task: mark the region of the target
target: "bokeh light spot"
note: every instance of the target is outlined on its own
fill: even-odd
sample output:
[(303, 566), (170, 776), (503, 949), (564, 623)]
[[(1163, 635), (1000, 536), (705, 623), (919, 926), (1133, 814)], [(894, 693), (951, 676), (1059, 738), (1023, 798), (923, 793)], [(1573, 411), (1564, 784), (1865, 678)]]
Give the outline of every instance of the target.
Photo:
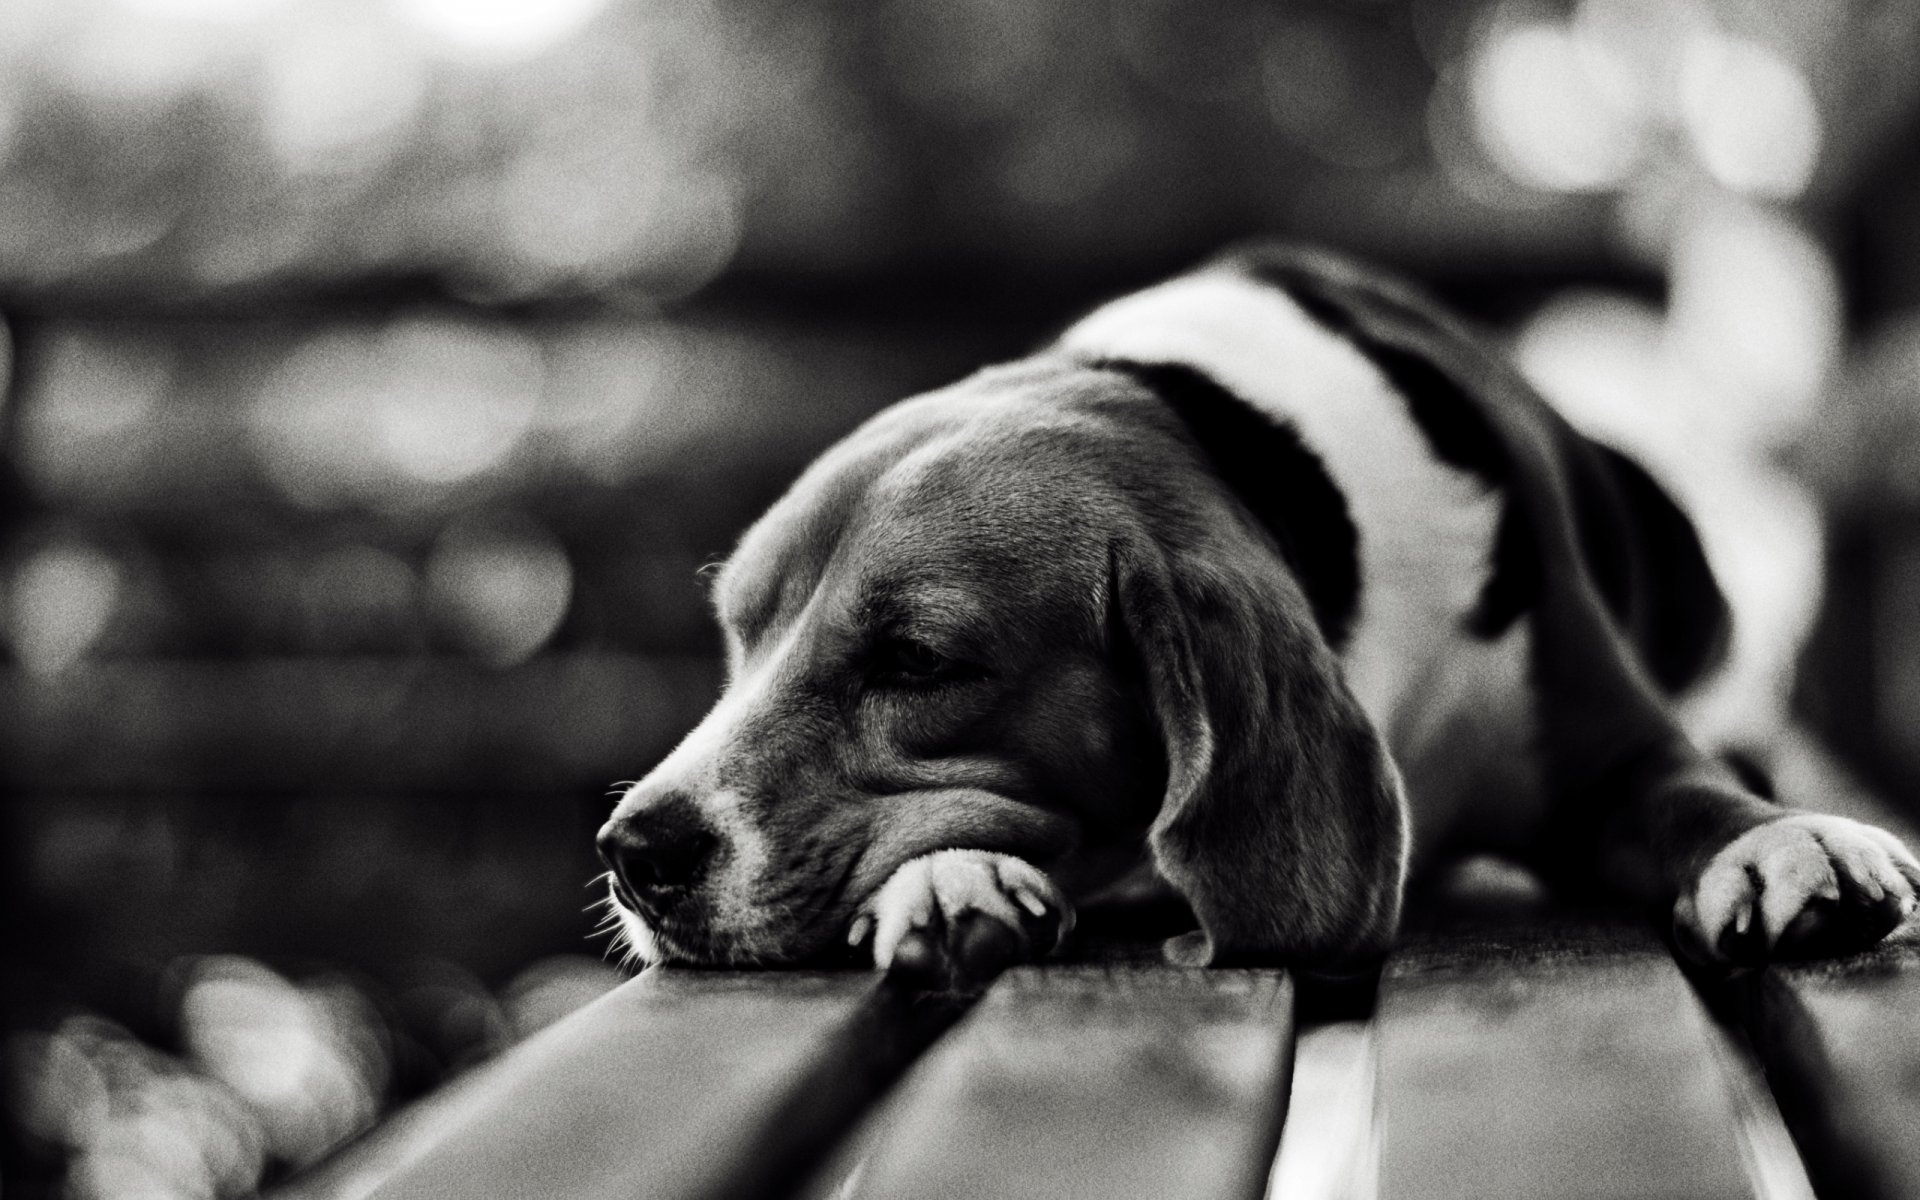
[(540, 347), (531, 337), (508, 324), (429, 314), (401, 318), (379, 333), (342, 331), (315, 337), (291, 353), (263, 390), (248, 417), (253, 442), (270, 477), (292, 500), (315, 507), (363, 503), (385, 508), (414, 507), (444, 499), (452, 489), (501, 466), (523, 439), (537, 417), (546, 372)]
[(699, 404), (671, 405), (668, 399), (682, 381), (677, 365), (686, 355), (673, 325), (663, 322), (632, 329), (592, 329), (557, 345), (542, 413), (544, 430), (564, 458), (592, 478), (608, 484), (627, 482), (632, 473), (638, 427), (659, 421), (658, 410), (699, 411)]
[[(3, 83), (0, 83), (0, 162), (5, 162), (9, 154), (14, 136), (21, 124), (20, 100), (17, 94)], [(0, 354), (0, 370), (5, 366), (4, 354)]]
[(735, 256), (742, 236), (740, 188), (732, 176), (675, 160), (664, 143), (643, 170), (609, 161), (592, 164), (581, 160), (588, 151), (607, 159), (604, 148), (588, 146), (528, 155), (509, 174), (500, 190), (501, 233), (535, 273), (573, 283), (603, 283), (617, 276), (658, 298), (678, 297), (698, 290), (721, 272)]
[(77, 541), (61, 541), (36, 550), (16, 564), (8, 580), (6, 615), (8, 640), (18, 661), (27, 672), (42, 676), (57, 674), (84, 656), (106, 629), (122, 592), (123, 574), (114, 559), (96, 547)]
[(601, 11), (606, 0), (395, 0), (394, 11), (403, 19), (438, 39), (450, 52), (479, 59), (506, 60), (533, 57), (577, 35)]
[(84, 332), (67, 332), (53, 338), (39, 361), (33, 384), (21, 401), (18, 455), (24, 472), (39, 485), (56, 492), (80, 488), (112, 489), (100, 474), (128, 448), (125, 435), (139, 430), (170, 385), (174, 363), (169, 355), (151, 345)]
[(377, 364), (372, 339), (345, 330), (311, 338), (292, 352), (262, 388), (248, 416), (249, 433), (266, 474), (291, 500), (315, 508), (378, 494), (384, 480), (368, 413), (372, 406)]
[(1680, 108), (1686, 129), (1703, 165), (1718, 181), (1737, 191), (1773, 198), (1789, 198), (1803, 191), (1812, 177), (1821, 141), (1820, 117), (1808, 83), (1797, 68), (1763, 45), (1744, 39), (1704, 33), (1689, 40), (1681, 69)]
[[(1514, 358), (1525, 373), (1580, 428), (1590, 433), (1611, 434), (1623, 412), (1644, 423), (1681, 415), (1668, 402), (1664, 317), (1655, 307), (1637, 299), (1603, 293), (1568, 290), (1532, 314), (1514, 341)], [(1683, 442), (1686, 435), (1676, 430), (1674, 440)]]
[(388, 334), (382, 352), (390, 367), (379, 393), (375, 417), (382, 449), (393, 466), (429, 484), (459, 482), (498, 464), (526, 432), (535, 416), (544, 370), (537, 344), (503, 325), (485, 328), (452, 320), (424, 318), (399, 322)]
[(310, 1021), (298, 993), (290, 983), (263, 967), (239, 959), (206, 963), (182, 1000), (181, 1019), (189, 1050), (204, 1069), (256, 1104), (277, 1104), (297, 1094), (312, 1070), (317, 1051), (310, 1036)]
[(1567, 192), (1606, 190), (1624, 182), (1645, 155), (1647, 129), (1628, 70), (1605, 44), (1579, 38), (1572, 26), (1540, 23), (1495, 27), (1472, 65), (1471, 94), (1478, 132), (1487, 149), (1516, 180), (1547, 190)]
[(290, 169), (303, 170), (334, 166), (341, 160), (365, 170), (369, 158), (390, 147), (416, 116), (427, 89), (425, 65), (405, 40), (369, 21), (332, 24), (278, 40), (264, 61), (266, 95), (262, 114), (269, 144), (280, 161)]
[(213, 956), (193, 962), (180, 1010), (181, 1035), (191, 1061), (206, 1074), (230, 1088), (259, 1119), (273, 1152), (296, 1165), (312, 1162), (345, 1137), (372, 1122), (385, 1078), (385, 1063), (372, 1061), (348, 1031), (351, 1025), (330, 1012), (328, 992), (309, 993), (256, 961), (230, 956)]
[(123, 1200), (130, 1197), (190, 1197), (196, 1200), (254, 1193), (264, 1167), (265, 1145), (258, 1122), (229, 1087), (195, 1073), (177, 1059), (141, 1044), (118, 1025), (92, 1015), (69, 1016), (52, 1034), (20, 1034), (9, 1042), (9, 1063), (16, 1117), (36, 1135), (60, 1140), (71, 1154), (60, 1194), (73, 1200)]
[(206, 79), (227, 47), (227, 38), (209, 37), (205, 26), (125, 11), (109, 19), (83, 21), (66, 30), (60, 53), (52, 60), (69, 85), (83, 96), (110, 105), (145, 109), (162, 104)]
[(572, 594), (573, 572), (565, 550), (543, 529), (526, 518), (512, 517), (490, 520), (467, 518), (453, 523), (437, 540), (426, 567), (430, 602), (456, 638), (477, 657), (493, 666), (505, 666), (526, 660), (549, 640), (565, 615)]
[(1839, 353), (1843, 331), (1839, 287), (1833, 262), (1807, 232), (1784, 216), (1732, 201), (1704, 205), (1681, 224), (1670, 260), (1669, 334), (1675, 350), (1717, 387), (1724, 437), (1774, 445), (1809, 419), (1821, 386)]
[(84, 1146), (107, 1120), (109, 1100), (105, 1078), (70, 1037), (64, 1035), (22, 1032), (7, 1038), (5, 1056), (7, 1108), (18, 1127), (44, 1143), (73, 1147)]
[(257, 23), (285, 8), (287, 0), (116, 0), (120, 6), (131, 12), (158, 17), (223, 24)]
[(683, 169), (663, 160), (670, 150), (665, 144), (654, 149), (644, 167), (633, 157), (611, 154), (593, 139), (583, 137), (558, 145), (536, 148), (520, 156), (498, 189), (503, 232), (511, 245), (538, 265), (566, 272), (585, 272), (598, 262), (611, 267), (633, 241), (645, 234), (648, 215), (664, 185), (669, 187)]

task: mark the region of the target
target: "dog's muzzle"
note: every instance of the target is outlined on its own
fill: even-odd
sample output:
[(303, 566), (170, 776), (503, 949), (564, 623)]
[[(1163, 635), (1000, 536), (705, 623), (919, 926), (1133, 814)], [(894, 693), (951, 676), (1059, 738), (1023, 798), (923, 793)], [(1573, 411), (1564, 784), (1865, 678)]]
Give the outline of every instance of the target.
[(633, 813), (608, 820), (596, 837), (596, 850), (613, 875), (617, 891), (630, 908), (647, 915), (664, 916), (684, 902), (705, 880), (721, 841), (702, 820), (690, 801), (678, 796), (669, 796)]

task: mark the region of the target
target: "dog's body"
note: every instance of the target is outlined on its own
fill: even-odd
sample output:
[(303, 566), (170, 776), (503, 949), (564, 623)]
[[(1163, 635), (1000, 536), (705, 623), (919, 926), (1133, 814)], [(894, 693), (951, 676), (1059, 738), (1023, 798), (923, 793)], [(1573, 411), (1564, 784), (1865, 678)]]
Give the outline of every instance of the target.
[[(1353, 529), (1297, 532), (1295, 540), (1317, 536), (1353, 556), (1355, 569), (1320, 625), (1339, 658), (1341, 675), (1408, 782), (1414, 846), (1424, 857), (1459, 839), (1458, 822), (1479, 823), (1479, 849), (1514, 851), (1528, 843), (1540, 818), (1540, 783), (1532, 747), (1536, 734), (1528, 685), (1530, 625), (1525, 615), (1476, 631), (1501, 574), (1502, 495), (1471, 469), (1441, 458), (1406, 398), (1356, 346), (1316, 324), (1287, 292), (1239, 269), (1198, 273), (1112, 303), (1066, 332), (1060, 348), (1096, 362), (1182, 365), (1292, 431), (1325, 473), (1330, 494), (1293, 507), (1291, 526), (1337, 521), (1340, 506)], [(1209, 452), (1227, 480), (1272, 471), (1271, 438), (1249, 429), (1231, 468), (1222, 463), (1227, 447)], [(1318, 499), (1321, 512), (1300, 517)]]
[(1673, 903), (1680, 940), (1703, 959), (1737, 961), (1870, 944), (1911, 910), (1920, 867), (1897, 841), (1871, 826), (1783, 809), (1757, 797), (1682, 727), (1678, 697), (1710, 687), (1728, 616), (1692, 526), (1643, 470), (1573, 432), (1484, 344), (1415, 296), (1328, 256), (1271, 250), (1241, 255), (1095, 311), (1038, 356), (890, 408), (825, 455), (744, 539), (718, 585), (732, 681), (713, 715), (623, 800), (601, 835), (626, 931), (644, 959), (793, 961), (850, 939), (887, 964), (940, 976), (1046, 950), (1071, 921), (1073, 902), (1146, 859), (1191, 907), (1201, 930), (1168, 946), (1178, 962), (1249, 958), (1335, 966), (1379, 952), (1392, 939), (1410, 861), (1486, 849), (1526, 861), (1553, 883)]

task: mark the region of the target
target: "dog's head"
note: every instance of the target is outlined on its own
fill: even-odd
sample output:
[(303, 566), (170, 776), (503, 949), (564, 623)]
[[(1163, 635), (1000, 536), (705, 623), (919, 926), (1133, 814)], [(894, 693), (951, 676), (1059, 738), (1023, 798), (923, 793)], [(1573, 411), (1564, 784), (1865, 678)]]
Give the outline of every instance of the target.
[(1323, 961), (1373, 949), (1392, 932), (1406, 844), (1398, 784), (1373, 731), (1347, 691), (1307, 597), (1271, 537), (1214, 473), (1190, 426), (1134, 374), (1040, 357), (892, 407), (832, 449), (748, 532), (717, 578), (715, 596), (728, 647), (729, 684), (715, 708), (672, 754), (625, 794), (600, 836), (625, 932), (643, 959), (719, 963), (794, 961), (838, 945), (859, 903), (910, 858), (949, 846), (994, 849), (1058, 868), (1105, 850), (1150, 845), (1157, 869), (1189, 900), (1210, 940), (1201, 958), (1276, 953)]

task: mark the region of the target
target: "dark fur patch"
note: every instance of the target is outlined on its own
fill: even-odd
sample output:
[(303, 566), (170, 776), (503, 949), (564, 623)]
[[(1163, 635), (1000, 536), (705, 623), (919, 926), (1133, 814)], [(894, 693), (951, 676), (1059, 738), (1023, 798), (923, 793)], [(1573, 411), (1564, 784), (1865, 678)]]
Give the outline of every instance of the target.
[(1693, 524), (1654, 479), (1632, 459), (1604, 445), (1589, 443), (1614, 478), (1624, 517), (1629, 526), (1634, 561), (1639, 568), (1642, 617), (1635, 630), (1641, 654), (1658, 683), (1675, 693), (1705, 674), (1725, 656), (1731, 629), (1730, 613)]
[(1278, 421), (1192, 366), (1175, 363), (1145, 363), (1115, 359), (1093, 364), (1128, 376), (1147, 386), (1181, 419), (1206, 454), (1215, 471), (1275, 539), (1283, 557), (1306, 594), (1323, 637), (1336, 649), (1345, 644), (1357, 611), (1361, 585), (1357, 534), (1344, 495), (1291, 425)]
[[(1491, 487), (1503, 489), (1512, 469), (1505, 448), (1477, 402), (1458, 382), (1425, 357), (1370, 336), (1341, 301), (1327, 292), (1324, 279), (1282, 260), (1247, 257), (1242, 263), (1250, 277), (1279, 289), (1324, 328), (1348, 341), (1372, 362), (1404, 398), (1410, 414), (1440, 461), (1471, 473)], [(1489, 640), (1498, 639), (1527, 610), (1537, 589), (1539, 565), (1524, 513), (1508, 499), (1503, 500), (1487, 582), (1467, 625), (1471, 634)], [(1391, 306), (1397, 315), (1418, 315), (1421, 325), (1431, 327), (1430, 320), (1397, 303)]]
[[(1724, 654), (1729, 614), (1692, 525), (1661, 487), (1628, 457), (1555, 424), (1550, 426), (1566, 473), (1581, 555), (1608, 610), (1630, 635), (1656, 681), (1671, 694), (1696, 680)], [(1249, 276), (1283, 291), (1321, 326), (1351, 342), (1405, 396), (1410, 413), (1439, 459), (1507, 492), (1512, 468), (1507, 450), (1479, 401), (1452, 375), (1422, 354), (1372, 335), (1352, 313), (1350, 299), (1313, 267), (1288, 258), (1254, 253), (1237, 260)], [(1526, 512), (1509, 494), (1504, 498), (1488, 578), (1467, 627), (1475, 636), (1495, 640), (1532, 606), (1541, 583), (1539, 554)], [(1406, 324), (1441, 337), (1463, 336), (1391, 293), (1367, 291), (1364, 302)]]
[[(1281, 290), (1321, 326), (1347, 340), (1360, 350), (1405, 397), (1411, 414), (1443, 463), (1469, 471), (1495, 486), (1505, 481), (1511, 469), (1506, 449), (1474, 397), (1440, 367), (1422, 355), (1374, 337), (1356, 321), (1346, 304), (1327, 290), (1323, 279), (1279, 261), (1249, 259), (1247, 269), (1252, 278)], [(1404, 306), (1390, 305), (1391, 312), (1412, 319), (1415, 314)], [(1432, 324), (1420, 316), (1421, 325)]]
[(1756, 795), (1768, 800), (1777, 800), (1776, 788), (1770, 771), (1763, 765), (1760, 755), (1743, 748), (1727, 747), (1719, 750), (1719, 757), (1734, 773), (1743, 785)]
[(1538, 556), (1525, 514), (1515, 505), (1508, 501), (1503, 506), (1495, 534), (1490, 573), (1474, 609), (1467, 619), (1467, 629), (1474, 636), (1490, 641), (1499, 639), (1529, 608), (1537, 591), (1540, 567)]
[[(1505, 465), (1504, 504), (1525, 517), (1528, 537), (1514, 539), (1538, 562), (1527, 592), (1538, 751), (1552, 805), (1549, 825), (1528, 855), (1562, 888), (1600, 882), (1627, 889), (1664, 910), (1696, 882), (1705, 856), (1780, 814), (1689, 741), (1661, 694), (1710, 658), (1720, 623), (1705, 618), (1722, 605), (1690, 528), (1657, 487), (1571, 428), (1488, 343), (1409, 290), (1324, 251), (1269, 247), (1230, 257), (1223, 265), (1282, 288), (1352, 341), (1391, 375), (1391, 353), (1423, 359), (1479, 412), (1465, 430), (1484, 425), (1495, 437), (1493, 461)], [(1589, 561), (1597, 555), (1618, 555), (1614, 565)]]

